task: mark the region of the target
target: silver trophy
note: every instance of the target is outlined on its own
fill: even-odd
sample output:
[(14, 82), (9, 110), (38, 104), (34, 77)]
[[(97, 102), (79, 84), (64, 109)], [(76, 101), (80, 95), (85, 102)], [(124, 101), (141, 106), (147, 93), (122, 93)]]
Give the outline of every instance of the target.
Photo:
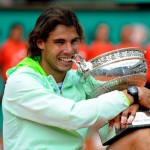
[[(98, 86), (96, 86), (94, 90), (91, 94), (91, 97), (96, 97), (102, 94), (115, 90), (123, 90), (127, 88), (129, 86), (144, 86), (147, 80), (146, 75), (147, 67), (147, 63), (144, 57), (144, 50), (139, 48), (133, 47), (129, 47), (127, 48), (117, 49), (95, 57), (87, 62), (85, 61), (83, 57), (77, 54), (76, 56), (81, 60), (77, 62), (77, 61), (74, 60), (78, 68), (78, 71), (83, 75), (83, 79), (86, 80), (89, 76), (93, 76), (96, 80), (104, 81), (102, 85)], [(144, 108), (140, 108), (136, 114), (136, 116), (132, 124), (128, 124), (126, 129), (118, 129), (114, 127), (110, 132), (108, 123), (103, 126), (103, 127), (99, 129), (99, 134), (103, 145), (109, 145), (111, 144), (119, 138), (132, 130), (138, 129), (136, 128), (150, 127), (150, 113), (149, 109)]]

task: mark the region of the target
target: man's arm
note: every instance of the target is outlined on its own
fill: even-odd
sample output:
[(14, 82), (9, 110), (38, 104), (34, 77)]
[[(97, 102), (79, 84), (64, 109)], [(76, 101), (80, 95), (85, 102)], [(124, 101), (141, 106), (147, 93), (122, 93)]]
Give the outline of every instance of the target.
[[(97, 98), (76, 102), (73, 100), (65, 98), (54, 93), (52, 88), (46, 89), (41, 81), (38, 81), (38, 74), (36, 73), (32, 74), (32, 72), (27, 73), (23, 73), (13, 73), (9, 78), (6, 85), (5, 93), (3, 101), (3, 105), (4, 109), (17, 116), (18, 117), (26, 119), (43, 124), (53, 126), (69, 129), (77, 129), (91, 126), (98, 123), (100, 126), (104, 125), (107, 121), (112, 119), (118, 114), (124, 110), (129, 106), (126, 100), (119, 91), (115, 91), (107, 93), (102, 95)], [(132, 103), (132, 99), (130, 102)]]
[(148, 88), (144, 87), (138, 87), (139, 93), (139, 104), (147, 108), (150, 108), (150, 90)]
[[(139, 99), (138, 103), (143, 106), (147, 108), (150, 108), (150, 90), (148, 88), (144, 87), (137, 87), (139, 92), (138, 93)], [(131, 101), (132, 104), (133, 102), (133, 97), (127, 93), (127, 90), (123, 90), (125, 91), (122, 91), (127, 98)]]

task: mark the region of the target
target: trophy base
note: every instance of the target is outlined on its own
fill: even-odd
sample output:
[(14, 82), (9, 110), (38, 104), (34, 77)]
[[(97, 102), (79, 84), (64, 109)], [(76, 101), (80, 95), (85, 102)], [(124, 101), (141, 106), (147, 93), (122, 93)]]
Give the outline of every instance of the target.
[(109, 128), (109, 124), (108, 123), (106, 124), (98, 130), (101, 141), (103, 146), (110, 145), (116, 141), (120, 138), (133, 131), (141, 128), (149, 128), (150, 126), (150, 110), (148, 109), (143, 111), (139, 110), (136, 114), (136, 116), (133, 122), (132, 123), (132, 124), (127, 125), (127, 128), (122, 128), (118, 129), (114, 127), (113, 128), (110, 132)]

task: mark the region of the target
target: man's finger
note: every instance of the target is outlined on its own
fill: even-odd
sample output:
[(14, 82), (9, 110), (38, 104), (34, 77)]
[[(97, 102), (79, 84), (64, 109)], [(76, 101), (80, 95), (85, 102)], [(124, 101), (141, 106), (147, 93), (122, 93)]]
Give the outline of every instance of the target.
[(133, 121), (136, 115), (137, 110), (139, 109), (139, 105), (135, 104), (132, 108), (131, 106), (130, 115), (127, 120), (127, 124), (131, 124)]
[(131, 115), (130, 115), (128, 119), (127, 120), (127, 124), (131, 124), (133, 121), (135, 117)]
[(114, 121), (112, 120), (110, 120), (109, 123), (109, 130), (111, 131), (114, 125)]
[(115, 117), (114, 120), (115, 127), (119, 129), (120, 127), (120, 115), (119, 115)]
[(121, 124), (126, 124), (127, 122), (127, 117), (125, 116), (121, 116)]

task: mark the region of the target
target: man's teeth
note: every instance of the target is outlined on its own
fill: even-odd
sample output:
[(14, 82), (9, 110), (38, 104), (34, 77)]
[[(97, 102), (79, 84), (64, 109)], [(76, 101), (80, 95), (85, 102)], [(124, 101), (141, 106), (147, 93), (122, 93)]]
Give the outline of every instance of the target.
[(70, 58), (60, 58), (61, 61), (70, 62), (73, 60)]

